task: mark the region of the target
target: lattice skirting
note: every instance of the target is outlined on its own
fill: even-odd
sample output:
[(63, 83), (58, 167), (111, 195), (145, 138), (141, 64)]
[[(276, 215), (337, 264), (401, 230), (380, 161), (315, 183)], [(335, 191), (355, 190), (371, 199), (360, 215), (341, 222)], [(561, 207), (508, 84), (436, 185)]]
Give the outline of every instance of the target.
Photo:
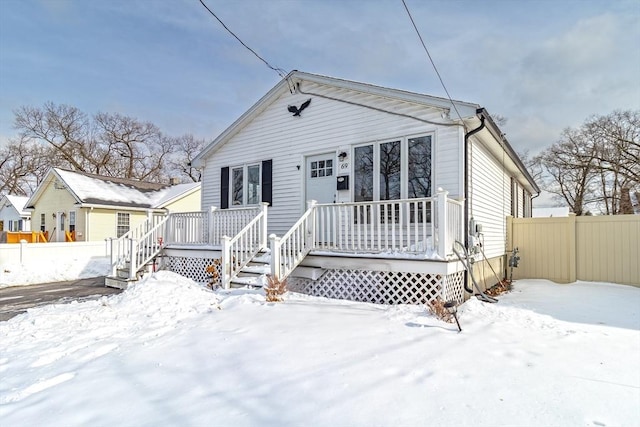
[(315, 281), (308, 279), (290, 277), (287, 281), (289, 290), (316, 296), (382, 304), (425, 304), (439, 297), (444, 301), (454, 300), (459, 303), (463, 302), (464, 294), (463, 284), (464, 272), (459, 272), (445, 276), (438, 274), (398, 272), (387, 272), (364, 270), (345, 270), (337, 269), (327, 271), (322, 277)]
[[(220, 264), (215, 262), (217, 258), (203, 258), (187, 257), (167, 256), (164, 260), (164, 264), (163, 268), (191, 279), (200, 284), (210, 284), (213, 278), (215, 278), (215, 286), (219, 285), (219, 279), (221, 276), (221, 271)], [(217, 273), (214, 274), (207, 272), (207, 266), (214, 266)]]

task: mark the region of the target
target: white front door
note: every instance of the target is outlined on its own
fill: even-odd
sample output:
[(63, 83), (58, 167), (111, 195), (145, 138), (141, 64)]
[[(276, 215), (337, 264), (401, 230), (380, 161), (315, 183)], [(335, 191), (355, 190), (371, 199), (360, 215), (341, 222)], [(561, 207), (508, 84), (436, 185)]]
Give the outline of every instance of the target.
[(306, 200), (315, 200), (319, 203), (334, 203), (336, 195), (335, 152), (325, 154), (306, 157), (306, 176), (305, 180)]

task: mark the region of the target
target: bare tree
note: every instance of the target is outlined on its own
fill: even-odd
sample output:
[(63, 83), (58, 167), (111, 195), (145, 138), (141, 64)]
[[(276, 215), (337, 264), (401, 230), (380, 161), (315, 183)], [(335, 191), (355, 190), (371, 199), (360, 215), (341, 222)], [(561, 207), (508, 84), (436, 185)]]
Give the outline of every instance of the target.
[(29, 193), (49, 167), (59, 167), (89, 173), (154, 182), (168, 182), (168, 177), (181, 177), (196, 182), (200, 180), (200, 171), (191, 166), (191, 162), (203, 147), (205, 141), (197, 140), (191, 135), (173, 137), (166, 135), (154, 124), (116, 113), (100, 113), (90, 117), (75, 107), (47, 102), (42, 108), (22, 107), (14, 111), (14, 125), (19, 133), (19, 138), (0, 151), (0, 177), (2, 181), (1, 192)]
[(173, 139), (173, 144), (175, 149), (168, 163), (168, 167), (172, 176), (182, 176), (194, 182), (201, 182), (201, 170), (192, 166), (192, 163), (197, 154), (201, 152), (206, 141), (194, 138), (192, 134), (187, 134)]
[(47, 102), (42, 109), (29, 107), (22, 107), (14, 112), (15, 118), (14, 125), (20, 132), (20, 138), (33, 139), (45, 142), (55, 149), (57, 155), (74, 169), (80, 171), (87, 171), (86, 156), (84, 152), (84, 145), (89, 131), (89, 121), (86, 115), (76, 108), (65, 105), (57, 105)]
[(578, 129), (566, 129), (562, 134), (560, 140), (544, 151), (538, 159), (550, 179), (546, 189), (562, 197), (577, 215), (585, 214), (588, 206), (607, 214), (619, 214), (629, 211), (627, 198), (630, 191), (637, 191), (640, 184), (640, 113), (631, 111), (617, 111), (605, 116), (592, 116)]
[(49, 159), (55, 154), (55, 150), (47, 147), (33, 144), (26, 138), (21, 138), (14, 141), (10, 141), (8, 145), (0, 150), (0, 193), (7, 194), (23, 195), (26, 196), (30, 195), (41, 182), (50, 164)]

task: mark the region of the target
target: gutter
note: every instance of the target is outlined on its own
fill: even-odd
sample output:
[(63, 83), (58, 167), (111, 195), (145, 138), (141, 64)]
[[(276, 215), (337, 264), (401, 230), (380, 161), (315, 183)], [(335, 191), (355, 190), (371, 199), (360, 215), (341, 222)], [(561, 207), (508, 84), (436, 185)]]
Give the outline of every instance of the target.
[(469, 187), (468, 183), (469, 179), (469, 152), (468, 148), (469, 144), (469, 138), (485, 128), (485, 115), (481, 113), (485, 110), (481, 108), (476, 110), (476, 112), (479, 116), (481, 123), (477, 128), (471, 130), (465, 134), (464, 141), (464, 208), (464, 219), (465, 241), (465, 246), (468, 247), (469, 241)]

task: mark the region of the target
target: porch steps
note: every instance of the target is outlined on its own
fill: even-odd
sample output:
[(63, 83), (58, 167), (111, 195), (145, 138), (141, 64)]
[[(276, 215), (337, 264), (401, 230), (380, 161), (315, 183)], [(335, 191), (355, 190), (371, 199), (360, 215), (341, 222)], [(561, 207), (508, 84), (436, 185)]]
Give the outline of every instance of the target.
[(249, 286), (254, 287), (262, 287), (267, 284), (267, 280), (266, 276), (270, 273), (270, 265), (265, 262), (265, 254), (259, 254), (254, 260), (248, 263), (240, 272), (236, 277), (232, 279), (230, 285), (232, 288), (236, 288)]
[(148, 263), (136, 273), (136, 278), (132, 279), (128, 279), (129, 269), (129, 263), (127, 262), (124, 266), (116, 270), (116, 276), (109, 276), (105, 277), (105, 286), (110, 287), (126, 290), (130, 284), (137, 282), (143, 275), (152, 271), (153, 269), (153, 263)]

